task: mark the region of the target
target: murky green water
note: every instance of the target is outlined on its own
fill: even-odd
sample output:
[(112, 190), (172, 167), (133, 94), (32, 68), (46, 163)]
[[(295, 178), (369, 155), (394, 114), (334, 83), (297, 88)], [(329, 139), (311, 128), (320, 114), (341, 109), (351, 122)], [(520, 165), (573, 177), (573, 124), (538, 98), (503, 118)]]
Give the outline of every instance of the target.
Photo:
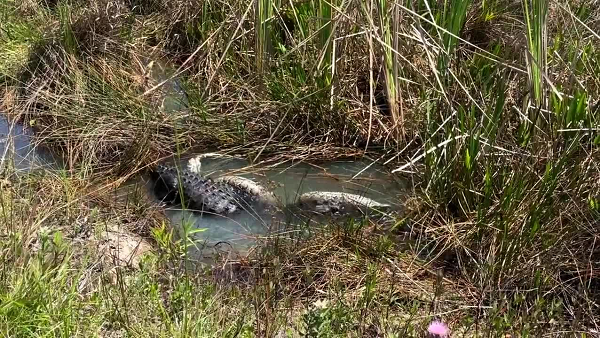
[(40, 168), (50, 168), (56, 166), (56, 161), (48, 152), (41, 148), (33, 145), (32, 140), (33, 133), (22, 125), (17, 123), (11, 123), (4, 117), (0, 115), (0, 164), (3, 166), (7, 165), (12, 166), (19, 171), (28, 171)]
[[(249, 163), (243, 159), (233, 158), (218, 159), (206, 158), (201, 161), (202, 175), (214, 178), (221, 176), (232, 175), (246, 177), (262, 185), (274, 193), (282, 206), (293, 204), (302, 193), (317, 191), (344, 192), (367, 197), (381, 203), (386, 203), (399, 208), (399, 203), (405, 189), (392, 178), (384, 168), (367, 160), (357, 161), (337, 161), (323, 164), (287, 163), (272, 167), (249, 167)], [(227, 217), (223, 216), (195, 213), (178, 209), (167, 210), (167, 215), (181, 230), (185, 224), (191, 229), (202, 229), (192, 237), (198, 242), (198, 248), (208, 248), (225, 241), (230, 248), (243, 252), (255, 243), (257, 239), (263, 238), (281, 231), (293, 231), (295, 223), (308, 221), (304, 218), (295, 216), (283, 209), (278, 212), (251, 207), (244, 211), (235, 213)], [(181, 166), (186, 167), (188, 161), (182, 161)]]

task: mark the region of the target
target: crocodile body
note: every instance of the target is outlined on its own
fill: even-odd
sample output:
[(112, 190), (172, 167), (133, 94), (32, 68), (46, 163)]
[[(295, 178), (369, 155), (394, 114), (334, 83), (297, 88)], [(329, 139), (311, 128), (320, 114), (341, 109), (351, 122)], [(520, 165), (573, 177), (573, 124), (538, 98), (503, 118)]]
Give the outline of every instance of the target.
[[(196, 171), (194, 165), (179, 169), (165, 165), (156, 165), (151, 173), (155, 182), (154, 191), (159, 198), (168, 204), (185, 204), (189, 209), (223, 215), (231, 214), (241, 209), (248, 210), (247, 206), (259, 204), (266, 209), (279, 204), (277, 198), (269, 191), (252, 180), (236, 176), (224, 176), (214, 180), (203, 177)], [(357, 195), (338, 192), (311, 192), (301, 195), (297, 201), (288, 207), (297, 210), (317, 213), (321, 214), (348, 215), (358, 212), (363, 213), (369, 209), (385, 209), (391, 206)]]
[(157, 165), (152, 171), (152, 175), (155, 182), (154, 190), (157, 196), (165, 202), (169, 204), (177, 204), (181, 203), (185, 204), (188, 208), (200, 211), (226, 215), (234, 212), (243, 207), (250, 197), (247, 193), (223, 182), (216, 182), (211, 179), (202, 177), (186, 169), (178, 170), (173, 167), (162, 165)]

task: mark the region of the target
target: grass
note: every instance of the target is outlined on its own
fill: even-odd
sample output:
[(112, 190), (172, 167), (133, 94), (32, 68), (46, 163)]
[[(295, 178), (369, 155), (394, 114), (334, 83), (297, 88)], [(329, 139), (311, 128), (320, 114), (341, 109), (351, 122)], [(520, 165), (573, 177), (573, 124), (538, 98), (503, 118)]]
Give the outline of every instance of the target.
[[(0, 282), (0, 331), (3, 336), (270, 337), (277, 335), (323, 337), (348, 336), (420, 337), (434, 318), (449, 323), (453, 336), (593, 336), (598, 330), (598, 233), (600, 218), (600, 61), (597, 6), (584, 1), (372, 1), (363, 4), (345, 1), (120, 1), (0, 1), (0, 113), (33, 128), (36, 140), (65, 161), (65, 171), (19, 173), (4, 164), (0, 192), (0, 242), (2, 278)], [(300, 159), (319, 161), (366, 155), (386, 162), (399, 178), (413, 182), (402, 213), (392, 230), (370, 222), (325, 225), (301, 235), (266, 240), (253, 255), (204, 269), (193, 269), (186, 264), (188, 239), (177, 235), (160, 211), (138, 192), (120, 200), (124, 182), (167, 157), (216, 149), (238, 154), (262, 165)], [(132, 266), (125, 266), (106, 253), (107, 231), (116, 229), (146, 241), (154, 251)], [(174, 81), (155, 69), (169, 64), (187, 95), (187, 108), (174, 112), (163, 109), (164, 89)]]

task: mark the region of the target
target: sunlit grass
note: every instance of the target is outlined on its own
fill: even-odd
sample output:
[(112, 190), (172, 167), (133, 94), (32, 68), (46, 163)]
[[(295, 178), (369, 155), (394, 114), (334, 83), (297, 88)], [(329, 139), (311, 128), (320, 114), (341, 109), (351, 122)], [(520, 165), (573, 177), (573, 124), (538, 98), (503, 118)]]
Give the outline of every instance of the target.
[(266, 67), (268, 66), (273, 44), (272, 39), (272, 24), (274, 8), (277, 4), (272, 0), (257, 0), (255, 9), (256, 15), (256, 60), (257, 70), (259, 74), (262, 74)]
[(334, 23), (332, 20), (336, 10), (334, 7), (336, 1), (319, 0), (317, 13), (319, 20), (319, 38), (317, 47), (321, 52), (320, 70), (323, 72), (324, 84), (326, 86), (330, 86), (332, 81), (331, 68), (333, 66), (335, 55), (333, 55), (333, 46), (335, 35)]
[(543, 105), (546, 95), (544, 91), (546, 79), (544, 77), (547, 71), (547, 25), (548, 5), (548, 1), (530, 0), (522, 0), (526, 26), (528, 52), (526, 55), (529, 77), (529, 83), (531, 87), (531, 92), (535, 103), (539, 106)]
[[(400, 86), (399, 71), (400, 64), (398, 55), (400, 34), (399, 28), (401, 19), (399, 7), (385, 0), (379, 0), (377, 10), (379, 18), (379, 26), (382, 32), (382, 43), (385, 80), (386, 94), (392, 119), (397, 128), (404, 130), (404, 121), (402, 107), (402, 99)], [(402, 137), (405, 132), (398, 134)]]
[[(272, 336), (279, 335), (420, 337), (431, 319), (444, 319), (457, 334), (532, 336), (596, 330), (600, 297), (596, 289), (598, 262), (600, 108), (600, 57), (597, 32), (598, 9), (583, 2), (577, 5), (530, 0), (373, 2), (324, 1), (188, 2), (159, 0), (145, 3), (106, 0), (89, 6), (71, 6), (67, 0), (53, 6), (34, 1), (20, 2), (1, 0), (0, 49), (1, 112), (33, 128), (39, 141), (61, 156), (70, 171), (46, 178), (8, 172), (0, 183), (0, 248), (4, 278), (0, 284), (0, 330), (6, 336), (106, 336), (112, 333), (134, 336)], [(155, 162), (191, 151), (226, 150), (255, 159), (261, 165), (288, 160), (323, 160), (365, 155), (394, 167), (399, 178), (412, 182), (404, 213), (391, 229), (360, 223), (308, 229), (308, 236), (285, 236), (264, 244), (253, 255), (204, 271), (188, 271), (186, 243), (145, 204), (121, 207), (107, 193)], [(95, 260), (99, 252), (94, 238), (82, 246), (75, 229), (89, 223), (96, 233), (108, 225), (131, 226), (158, 249), (140, 268), (114, 275)], [(175, 113), (162, 110), (163, 93), (149, 72), (159, 61), (171, 64), (186, 92), (188, 105)], [(215, 276), (235, 277), (220, 285)], [(239, 270), (222, 272), (223, 265)]]

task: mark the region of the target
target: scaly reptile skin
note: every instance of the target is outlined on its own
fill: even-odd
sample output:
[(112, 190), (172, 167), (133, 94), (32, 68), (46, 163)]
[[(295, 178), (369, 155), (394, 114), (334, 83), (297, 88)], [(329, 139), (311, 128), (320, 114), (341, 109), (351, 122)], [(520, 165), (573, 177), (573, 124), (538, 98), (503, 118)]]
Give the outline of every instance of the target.
[[(155, 184), (155, 194), (167, 204), (181, 204), (182, 200), (188, 208), (193, 210), (224, 215), (230, 214), (251, 205), (259, 204), (263, 208), (270, 208), (278, 204), (276, 197), (261, 186), (248, 179), (234, 176), (227, 176), (214, 180), (203, 177), (188, 168), (178, 170), (171, 166), (159, 164), (151, 171)], [(390, 206), (359, 195), (339, 192), (322, 192), (316, 191), (302, 194), (296, 202), (283, 207), (297, 208), (302, 211), (313, 212), (320, 214), (346, 215), (361, 214), (370, 209), (384, 209)], [(180, 195), (180, 189), (183, 194), (183, 199)]]
[(243, 206), (244, 202), (248, 198), (247, 194), (224, 183), (214, 181), (210, 179), (201, 177), (187, 170), (183, 169), (178, 172), (176, 168), (163, 165), (157, 165), (152, 172), (152, 176), (156, 182), (155, 191), (165, 202), (172, 204), (180, 203), (182, 199), (179, 193), (179, 186), (178, 182), (181, 182), (181, 189), (183, 193), (183, 199), (188, 208), (202, 211), (225, 215), (236, 211)]

